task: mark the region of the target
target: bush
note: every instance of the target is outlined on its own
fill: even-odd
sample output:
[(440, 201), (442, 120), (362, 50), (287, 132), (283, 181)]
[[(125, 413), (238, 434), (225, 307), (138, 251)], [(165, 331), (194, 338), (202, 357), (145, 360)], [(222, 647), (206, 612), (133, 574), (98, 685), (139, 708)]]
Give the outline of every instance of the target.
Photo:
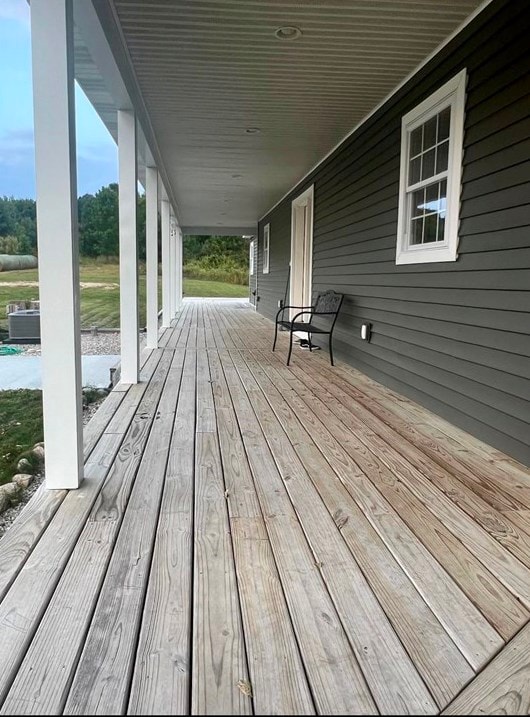
[(245, 285), (248, 283), (248, 269), (240, 265), (229, 257), (217, 256), (207, 256), (197, 260), (188, 261), (183, 268), (183, 273), (186, 278), (203, 280), (218, 281), (232, 284)]

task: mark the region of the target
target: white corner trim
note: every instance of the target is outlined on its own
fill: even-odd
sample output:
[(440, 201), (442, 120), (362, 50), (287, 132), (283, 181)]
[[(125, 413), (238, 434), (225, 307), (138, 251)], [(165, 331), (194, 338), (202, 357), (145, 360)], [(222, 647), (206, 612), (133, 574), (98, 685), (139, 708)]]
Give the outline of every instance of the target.
[(321, 159), (307, 172), (269, 209), (262, 215), (258, 221), (260, 222), (293, 192), (295, 188), (301, 184), (321, 165), (350, 137), (375, 114), (403, 87), (425, 66), (451, 42), (459, 34), (480, 15), (493, 0), (484, 0), (464, 21), (423, 60), (380, 102), (350, 131)]
[(264, 226), (263, 235), (263, 265), (262, 274), (268, 274), (270, 270), (270, 222)]

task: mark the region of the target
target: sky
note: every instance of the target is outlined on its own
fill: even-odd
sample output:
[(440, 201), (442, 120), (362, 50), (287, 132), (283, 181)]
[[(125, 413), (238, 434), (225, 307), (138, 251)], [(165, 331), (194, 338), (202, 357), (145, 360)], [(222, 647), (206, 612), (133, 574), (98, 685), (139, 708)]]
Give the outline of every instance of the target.
[[(32, 90), (30, 25), (29, 6), (26, 0), (0, 0), (0, 196), (12, 196), (16, 198), (35, 198)], [(76, 85), (76, 115), (78, 194), (95, 193), (99, 188), (117, 180), (117, 149), (115, 143), (79, 86)]]

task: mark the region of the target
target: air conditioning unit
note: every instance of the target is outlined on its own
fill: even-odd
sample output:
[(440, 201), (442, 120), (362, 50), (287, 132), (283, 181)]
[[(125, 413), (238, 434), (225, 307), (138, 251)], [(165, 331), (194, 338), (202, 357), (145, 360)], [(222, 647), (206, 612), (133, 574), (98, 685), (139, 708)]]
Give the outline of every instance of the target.
[(36, 309), (30, 309), (28, 310), (21, 310), (10, 313), (8, 317), (9, 341), (13, 343), (40, 343), (40, 311)]

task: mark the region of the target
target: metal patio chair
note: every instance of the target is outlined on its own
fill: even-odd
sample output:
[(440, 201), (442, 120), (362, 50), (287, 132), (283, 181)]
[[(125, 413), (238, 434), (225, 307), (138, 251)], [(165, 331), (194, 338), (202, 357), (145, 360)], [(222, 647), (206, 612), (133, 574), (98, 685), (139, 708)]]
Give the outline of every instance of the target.
[[(306, 332), (308, 336), (309, 351), (313, 351), (312, 335), (328, 335), (328, 341), (330, 360), (332, 366), (334, 365), (332, 343), (332, 336), (336, 321), (345, 295), (339, 294), (332, 290), (318, 294), (315, 304), (311, 306), (283, 306), (277, 313), (275, 323), (275, 336), (272, 350), (275, 350), (279, 326), (290, 331), (289, 353), (287, 359), (287, 365), (290, 365), (293, 343), (293, 333), (298, 332)], [(290, 320), (285, 320), (282, 313), (289, 309), (297, 309), (300, 311)], [(327, 324), (314, 323), (315, 317), (325, 316), (329, 319)], [(308, 315), (309, 319), (305, 321), (298, 320), (304, 315)]]

